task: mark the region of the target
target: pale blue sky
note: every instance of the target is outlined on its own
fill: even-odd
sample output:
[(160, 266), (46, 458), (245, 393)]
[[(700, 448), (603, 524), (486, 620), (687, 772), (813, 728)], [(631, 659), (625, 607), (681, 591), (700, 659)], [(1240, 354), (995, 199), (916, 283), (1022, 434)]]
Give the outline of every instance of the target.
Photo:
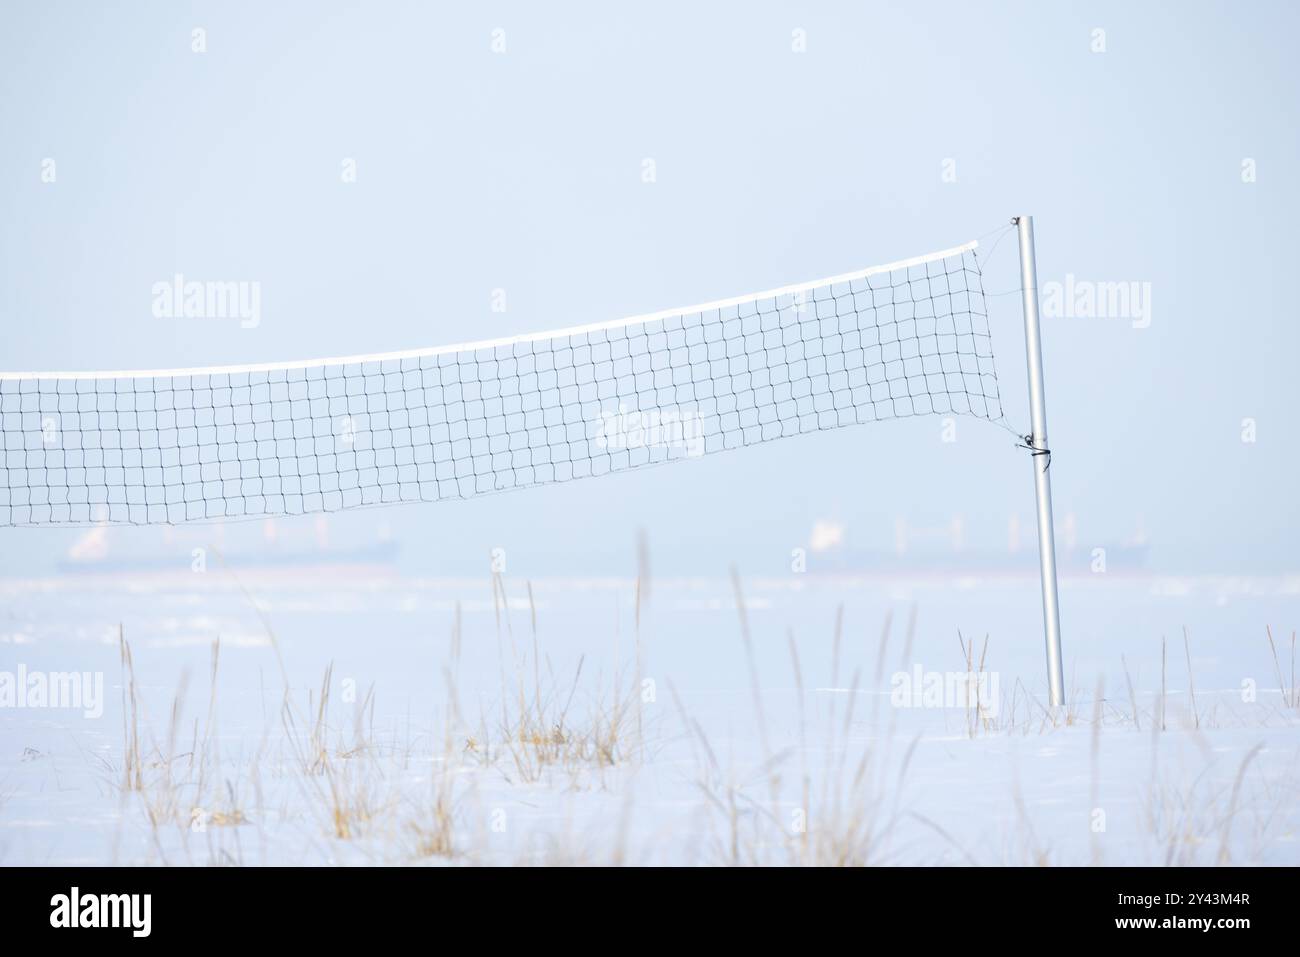
[[(0, 11), (0, 312), (5, 369), (167, 367), (395, 350), (591, 322), (813, 278), (957, 244), (1002, 227), (1018, 211), (1036, 215), (1040, 278), (1150, 282), (1150, 328), (1115, 320), (1049, 319), (1044, 336), (1057, 515), (1074, 514), (1081, 545), (1120, 542), (1142, 521), (1157, 569), (1295, 570), (1297, 439), (1295, 271), (1298, 249), (1296, 6), (1284, 3), (1031, 3), (487, 5), (296, 3), (63, 3), (5, 5)], [(846, 429), (634, 474), (465, 502), (372, 511), (335, 520), (339, 535), (365, 540), (379, 521), (394, 526), (409, 561), (428, 571), (464, 570), (500, 544), (526, 569), (626, 567), (636, 528), (646, 527), (661, 568), (781, 572), (816, 520), (841, 522), (856, 548), (890, 548), (896, 515), (922, 527), (965, 515), (972, 546), (1001, 547), (1010, 515), (1033, 519), (1030, 466), (1002, 430), (962, 419), (956, 444), (942, 444), (938, 418)], [(167, 322), (151, 315), (151, 285), (174, 274), (261, 282), (261, 324)], [(1027, 424), (1020, 312), (1015, 295), (991, 298), (995, 347), (1012, 424)], [(70, 531), (2, 530), (4, 573), (47, 567), (76, 536)], [(990, 292), (1015, 289), (1014, 235), (984, 264)], [(507, 290), (508, 312), (490, 311), (492, 289)], [(190, 51), (194, 27), (207, 30), (207, 53)], [(344, 158), (357, 160), (357, 183), (340, 182)], [(1240, 441), (1245, 417), (1257, 420), (1258, 442)], [(1255, 159), (1258, 182), (1242, 183), (1242, 159)], [(641, 182), (642, 159), (656, 161), (657, 183)], [(43, 159), (56, 160), (57, 182), (41, 182)], [(794, 29), (806, 30), (807, 53), (791, 52)], [(1106, 30), (1106, 53), (1091, 52), (1094, 28)], [(495, 28), (505, 30), (506, 53), (490, 50)], [(956, 160), (956, 183), (940, 179), (946, 158)], [(134, 543), (152, 548), (160, 533), (143, 529)]]

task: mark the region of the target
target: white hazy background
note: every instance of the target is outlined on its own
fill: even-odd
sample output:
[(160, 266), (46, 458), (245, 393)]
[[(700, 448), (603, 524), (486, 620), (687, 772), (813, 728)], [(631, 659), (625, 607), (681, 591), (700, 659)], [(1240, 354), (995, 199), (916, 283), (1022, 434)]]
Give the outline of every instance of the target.
[[(176, 367), (394, 350), (586, 323), (813, 278), (954, 245), (999, 228), (1020, 211), (1036, 216), (1040, 285), (1066, 278), (1151, 283), (1151, 325), (1100, 319), (1048, 319), (1044, 337), (1057, 515), (1076, 515), (1080, 545), (1118, 542), (1144, 528), (1155, 570), (1264, 574), (1295, 569), (1297, 249), (1297, 7), (1287, 3), (999, 4), (488, 4), (465, 10), (425, 3), (56, 3), (0, 7), (0, 365), (10, 370)], [(782, 573), (819, 519), (842, 525), (852, 547), (889, 549), (896, 516), (924, 528), (963, 514), (972, 547), (1005, 548), (1009, 516), (1032, 528), (1031, 467), (1002, 430), (959, 419), (957, 443), (942, 443), (936, 417), (843, 430), (644, 472), (460, 503), (361, 512), (336, 519), (335, 536), (370, 540), (380, 522), (395, 529), (407, 567), (435, 573), (483, 568), (488, 548), (509, 547), (513, 568), (534, 573), (628, 565), (637, 528), (648, 529), (659, 571)], [(260, 282), (262, 322), (159, 320), (151, 314), (151, 286), (180, 272), (188, 278)], [(993, 296), (995, 349), (1012, 425), (1028, 425), (1018, 296)], [(0, 573), (47, 571), (68, 550), (76, 531), (3, 530)], [(990, 293), (1016, 288), (1014, 234), (984, 264)], [(206, 30), (206, 53), (191, 51), (193, 29)], [(56, 161), (57, 182), (41, 182), (43, 160)], [(1241, 441), (1245, 418), (1255, 419), (1258, 441)], [(507, 312), (490, 310), (496, 288), (507, 292)], [(806, 31), (806, 53), (792, 52), (793, 30)], [(1242, 182), (1243, 160), (1255, 160), (1257, 182)], [(357, 182), (341, 181), (346, 159), (356, 160)], [(655, 161), (656, 182), (642, 182), (643, 160)], [(493, 30), (504, 31), (505, 53), (492, 52)], [(153, 544), (157, 529), (126, 534)]]

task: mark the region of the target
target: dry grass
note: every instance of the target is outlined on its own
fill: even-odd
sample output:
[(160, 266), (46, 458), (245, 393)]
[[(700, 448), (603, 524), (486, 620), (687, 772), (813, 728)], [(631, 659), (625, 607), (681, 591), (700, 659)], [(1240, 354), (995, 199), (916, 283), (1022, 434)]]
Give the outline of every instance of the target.
[[(508, 677), (502, 650), (501, 687), (501, 713), (496, 738), (509, 759), (509, 766), (503, 769), (510, 779), (531, 784), (540, 782), (552, 771), (562, 772), (571, 785), (578, 786), (589, 772), (616, 767), (644, 754), (644, 728), (638, 667), (628, 688), (616, 667), (609, 683), (597, 675), (594, 690), (587, 691), (580, 700), (585, 658), (580, 658), (570, 681), (557, 680), (551, 661), (542, 655), (539, 645), (536, 605), (531, 585), (527, 587), (530, 620), (531, 656), (518, 648), (510, 619), (504, 580), (498, 572), (492, 577), (499, 649), (509, 640), (513, 678)], [(474, 750), (485, 749), (491, 755), (491, 737), (483, 730), (481, 740), (475, 739)], [(641, 589), (638, 585), (636, 617), (638, 624), (637, 652), (640, 656), (639, 630)]]
[(1296, 683), (1296, 632), (1292, 630), (1290, 644), (1290, 681), (1284, 678), (1281, 664), (1270, 626), (1266, 626), (1266, 633), (1271, 654), (1274, 662), (1281, 696), (1285, 708), (1300, 710), (1300, 690)]
[[(1230, 865), (1258, 861), (1281, 820), (1284, 802), (1294, 799), (1295, 781), (1259, 781), (1262, 804), (1252, 800), (1248, 813), (1243, 813), (1242, 798), (1251, 767), (1264, 746), (1256, 744), (1241, 758), (1229, 785), (1215, 772), (1219, 762), (1210, 754), (1196, 773), (1162, 772), (1156, 754), (1160, 739), (1153, 737), (1152, 773), (1143, 801), (1146, 829), (1158, 863), (1164, 866)], [(1245, 840), (1250, 851), (1238, 860), (1231, 851), (1234, 832)]]
[(966, 642), (959, 630), (958, 638), (965, 662), (965, 671), (968, 679), (965, 690), (966, 714), (966, 724), (968, 737), (973, 738), (981, 731), (990, 732), (998, 728), (997, 709), (996, 703), (983, 700), (984, 689), (979, 677), (986, 674), (987, 657), (989, 638), (985, 636), (978, 661), (974, 658), (974, 641)]
[(409, 855), (416, 858), (440, 857), (449, 859), (460, 855), (460, 843), (457, 835), (458, 811), (453, 776), (443, 768), (433, 775), (430, 800), (426, 806), (422, 806), (405, 824), (407, 835), (410, 842)]
[[(209, 711), (201, 733), (196, 718), (188, 752), (180, 749), (189, 676), (183, 672), (170, 702), (163, 738), (154, 737), (136, 676), (134, 651), (119, 625), (119, 653), (122, 670), (123, 741), (120, 767), (105, 761), (104, 765), (126, 808), (137, 802), (148, 825), (151, 845), (163, 863), (170, 863), (165, 834), (179, 836), (186, 862), (193, 863), (188, 844), (189, 834), (212, 834), (211, 829), (234, 828), (250, 823), (237, 781), (222, 779), (219, 754), (215, 742), (215, 708), (220, 642), (213, 642), (211, 659)], [(209, 847), (214, 863), (238, 862), (238, 857), (209, 837)], [(243, 769), (251, 786), (257, 790), (257, 761)]]
[(121, 665), (123, 674), (122, 686), (123, 692), (123, 746), (122, 791), (143, 791), (143, 761), (140, 747), (139, 724), (139, 702), (132, 655), (130, 647), (124, 636), (124, 628), (119, 624), (119, 645)]
[[(652, 756), (645, 742), (658, 725), (642, 699), (643, 605), (650, 593), (648, 561), (639, 553), (631, 663), (621, 670), (616, 631), (613, 669), (595, 675), (583, 657), (561, 678), (545, 652), (533, 588), (527, 583), (527, 623), (516, 632), (503, 576), (492, 576), (501, 696), (468, 722), (461, 707), (462, 615), (457, 605), (433, 729), (401, 744), (377, 730), (377, 697), (373, 685), (355, 702), (338, 700), (332, 663), (312, 690), (292, 691), (285, 674), (277, 734), (268, 726), (256, 751), (224, 769), (217, 728), (221, 645), (212, 643), (207, 699), (192, 719), (186, 716), (187, 678), (183, 673), (155, 738), (137, 678), (134, 651), (119, 628), (123, 723), (121, 763), (107, 766), (125, 809), (139, 808), (154, 856), (163, 863), (244, 864), (248, 829), (307, 825), (307, 852), (333, 857), (342, 847), (368, 861), (508, 862), (549, 865), (626, 863), (633, 808), (628, 785)], [(760, 679), (755, 640), (740, 577), (732, 577), (741, 653), (747, 669), (753, 754), (741, 760), (722, 755), (667, 681), (693, 765), (701, 830), (688, 840), (704, 864), (858, 866), (910, 861), (917, 827), (939, 834), (969, 864), (977, 859), (935, 822), (911, 811), (909, 779), (920, 738), (903, 739), (898, 708), (880, 714), (882, 686), (893, 654), (893, 616), (887, 616), (874, 649), (874, 675), (865, 688), (845, 641), (844, 608), (838, 608), (830, 641), (830, 682), (844, 692), (811, 699), (795, 635), (784, 633), (797, 707), (772, 713), (770, 691)], [(1159, 696), (1143, 700), (1125, 657), (1122, 697), (1108, 701), (1100, 679), (1090, 699), (1072, 684), (1066, 708), (1052, 710), (1016, 680), (1001, 703), (986, 699), (977, 681), (960, 714), (966, 740), (1047, 734), (1085, 726), (1089, 734), (1089, 807), (1102, 805), (1105, 730), (1150, 732), (1153, 770), (1140, 804), (1144, 830), (1162, 864), (1240, 863), (1261, 858), (1294, 805), (1295, 782), (1259, 771), (1257, 745), (1225, 777), (1203, 736), (1213, 728), (1295, 721), (1294, 634), (1288, 680), (1270, 628), (1267, 632), (1283, 709), (1273, 699), (1241, 714), (1196, 692), (1188, 633), (1183, 631), (1188, 690), (1169, 708), (1167, 644), (1162, 641)], [(622, 798), (616, 832), (523, 815), (524, 831), (494, 844), (487, 821), (503, 799), (482, 794), (504, 780), (508, 805), (534, 786), (551, 795), (605, 791)], [(1013, 781), (1014, 820), (1000, 862), (1038, 865), (1069, 862), (1036, 829), (1036, 809)], [(1200, 743), (1206, 767), (1189, 779), (1161, 767), (1161, 741)], [(971, 641), (957, 634), (966, 674), (987, 673), (991, 640)], [(267, 802), (263, 788), (266, 774), (279, 795), (295, 789), (306, 801)], [(913, 607), (902, 641), (902, 663), (910, 661), (917, 626)], [(1103, 864), (1103, 837), (1092, 835), (1086, 859)]]
[(347, 731), (335, 729), (329, 722), (333, 683), (333, 667), (331, 663), (325, 670), (319, 693), (309, 696), (306, 713), (312, 717), (309, 725), (287, 689), (282, 702), (281, 715), (284, 734), (305, 787), (312, 798), (311, 804), (325, 824), (326, 833), (339, 840), (351, 840), (365, 835), (376, 821), (384, 821), (397, 803), (397, 794), (386, 763), (381, 760), (373, 736), (373, 686), (356, 706), (352, 725)]
[[(853, 672), (846, 706), (841, 714), (838, 693), (828, 696), (825, 716), (826, 737), (818, 754), (807, 744), (808, 714), (803, 671), (793, 634), (786, 634), (798, 703), (798, 746), (774, 750), (741, 582), (733, 571), (733, 586), (741, 641), (749, 673), (754, 727), (760, 754), (758, 766), (743, 770), (723, 766), (700, 723), (690, 716), (674, 688), (673, 698), (697, 758), (698, 788), (709, 812), (712, 838), (705, 846), (705, 862), (733, 866), (776, 864), (810, 866), (862, 866), (889, 862), (891, 836), (905, 816), (901, 797), (917, 741), (911, 741), (900, 756), (895, 754), (893, 727), (882, 740), (864, 738), (855, 730), (860, 673)], [(839, 687), (843, 634), (843, 608), (838, 609), (831, 641), (831, 687)], [(890, 621), (886, 622), (877, 659), (877, 673), (882, 673)], [(794, 787), (787, 786), (787, 775), (794, 776)], [(913, 619), (907, 643), (910, 647)]]

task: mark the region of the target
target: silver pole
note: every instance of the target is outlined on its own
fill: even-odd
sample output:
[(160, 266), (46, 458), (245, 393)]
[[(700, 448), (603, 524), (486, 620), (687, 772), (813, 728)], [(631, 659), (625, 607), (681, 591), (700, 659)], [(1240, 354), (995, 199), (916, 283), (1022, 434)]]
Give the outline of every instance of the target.
[(1032, 216), (1018, 216), (1013, 221), (1018, 228), (1032, 433), (1027, 439), (1032, 451), (1031, 459), (1035, 477), (1039, 555), (1048, 676), (1051, 706), (1057, 707), (1064, 703), (1063, 675), (1050, 477), (1049, 472), (1050, 456), (1047, 432), (1034, 239)]

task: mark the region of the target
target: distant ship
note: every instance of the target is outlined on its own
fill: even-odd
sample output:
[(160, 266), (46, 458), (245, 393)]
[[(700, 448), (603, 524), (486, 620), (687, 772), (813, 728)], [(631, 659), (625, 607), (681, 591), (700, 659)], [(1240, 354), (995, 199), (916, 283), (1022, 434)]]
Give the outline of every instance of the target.
[(191, 573), (198, 561), (215, 570), (222, 562), (240, 570), (259, 569), (293, 572), (348, 568), (381, 571), (393, 571), (401, 547), (382, 525), (377, 541), (340, 547), (331, 544), (325, 516), (318, 516), (314, 526), (314, 535), (287, 542), (272, 519), (263, 523), (260, 541), (255, 535), (230, 535), (222, 525), (182, 530), (164, 526), (162, 542), (147, 550), (120, 551), (111, 547), (111, 527), (103, 525), (90, 528), (55, 566), (60, 573), (105, 575)]
[[(960, 517), (939, 528), (915, 528), (901, 518), (895, 520), (893, 548), (854, 548), (846, 543), (842, 528), (832, 523), (818, 522), (810, 538), (807, 571), (832, 575), (875, 574), (885, 575), (1012, 576), (1038, 573), (1037, 537), (1034, 527), (1024, 529), (1018, 517), (1011, 517), (1005, 549), (970, 547), (965, 541), (965, 523)], [(1128, 541), (1084, 545), (1078, 541), (1074, 518), (1068, 514), (1058, 530), (1056, 548), (1058, 574), (1065, 576), (1108, 574), (1143, 574), (1147, 568), (1149, 545), (1139, 523), (1138, 532)]]

